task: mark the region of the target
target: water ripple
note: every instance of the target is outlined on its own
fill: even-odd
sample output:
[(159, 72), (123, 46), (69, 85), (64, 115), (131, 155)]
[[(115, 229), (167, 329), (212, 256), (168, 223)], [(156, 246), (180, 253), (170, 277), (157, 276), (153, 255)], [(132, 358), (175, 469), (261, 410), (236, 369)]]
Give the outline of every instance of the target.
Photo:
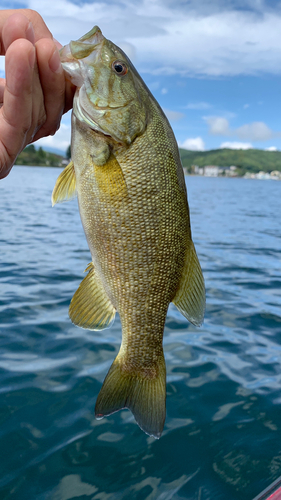
[(207, 296), (205, 324), (199, 330), (186, 321), (172, 304), (169, 309), (165, 328), (164, 345), (167, 368), (167, 418), (162, 438), (157, 442), (140, 431), (129, 411), (122, 411), (100, 421), (94, 419), (95, 401), (109, 367), (118, 352), (121, 341), (121, 324), (118, 316), (112, 327), (104, 332), (91, 332), (74, 327), (68, 317), (68, 305), (83, 276), (83, 271), (91, 260), (75, 201), (51, 209), (50, 195), (58, 173), (57, 169), (18, 167), (0, 185), (1, 228), (0, 295), (0, 442), (2, 453), (0, 460), (0, 498), (12, 500), (68, 500), (72, 498), (102, 500), (178, 500), (187, 499), (250, 500), (281, 474), (280, 390), (281, 386), (281, 265), (280, 246), (281, 230), (279, 218), (281, 201), (279, 183), (229, 179), (187, 178), (193, 235), (205, 275)]

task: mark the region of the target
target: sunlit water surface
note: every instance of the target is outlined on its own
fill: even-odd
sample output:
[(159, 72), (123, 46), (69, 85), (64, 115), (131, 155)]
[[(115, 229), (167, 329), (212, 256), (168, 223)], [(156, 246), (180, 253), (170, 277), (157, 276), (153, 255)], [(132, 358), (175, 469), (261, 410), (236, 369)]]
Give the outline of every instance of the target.
[(68, 317), (68, 304), (83, 277), (83, 272), (91, 258), (81, 225), (76, 200), (51, 208), (51, 193), (60, 169), (15, 167), (10, 175), (0, 183), (0, 440), (0, 500), (68, 500), (72, 499), (111, 500), (169, 500), (250, 500), (281, 474), (281, 230), (281, 182), (191, 177), (186, 178), (194, 239), (205, 276), (207, 295), (206, 317), (203, 327), (197, 328), (188, 323), (171, 305), (165, 326), (164, 345), (167, 369), (167, 417), (163, 435), (159, 441), (149, 437), (140, 430), (130, 412), (126, 409), (100, 421), (94, 419), (94, 405), (105, 375), (119, 348), (121, 337), (120, 320), (116, 319), (113, 327), (103, 332), (89, 332), (73, 326)]

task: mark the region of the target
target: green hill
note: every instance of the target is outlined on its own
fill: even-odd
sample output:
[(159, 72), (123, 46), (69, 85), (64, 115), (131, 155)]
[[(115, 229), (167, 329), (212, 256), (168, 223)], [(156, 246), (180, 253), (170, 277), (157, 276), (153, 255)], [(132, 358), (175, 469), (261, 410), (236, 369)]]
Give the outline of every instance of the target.
[(15, 163), (17, 165), (41, 166), (50, 166), (54, 167), (61, 166), (61, 164), (63, 157), (56, 154), (44, 151), (41, 147), (37, 150), (33, 145), (29, 145), (20, 153)]
[[(212, 150), (200, 152), (187, 150), (180, 148), (180, 153), (183, 166), (188, 172), (192, 172), (192, 166), (195, 165), (202, 167), (209, 165), (214, 165), (222, 167), (229, 167), (233, 165), (238, 168), (237, 175), (243, 175), (247, 171), (252, 173), (256, 173), (260, 171), (269, 172), (276, 170), (281, 171), (281, 151), (267, 151), (256, 149), (241, 150), (223, 149)], [(61, 162), (63, 157), (56, 154), (44, 151), (41, 147), (37, 150), (33, 145), (29, 145), (19, 155), (16, 162), (17, 165), (44, 166), (61, 166)]]
[(216, 165), (222, 167), (228, 167), (233, 165), (237, 167), (239, 175), (243, 175), (246, 171), (256, 173), (260, 171), (269, 172), (276, 170), (281, 171), (281, 151), (267, 151), (256, 149), (240, 150), (224, 149), (220, 149), (201, 152), (191, 151), (179, 148), (183, 165), (191, 173), (191, 165), (197, 165), (203, 167), (209, 165)]

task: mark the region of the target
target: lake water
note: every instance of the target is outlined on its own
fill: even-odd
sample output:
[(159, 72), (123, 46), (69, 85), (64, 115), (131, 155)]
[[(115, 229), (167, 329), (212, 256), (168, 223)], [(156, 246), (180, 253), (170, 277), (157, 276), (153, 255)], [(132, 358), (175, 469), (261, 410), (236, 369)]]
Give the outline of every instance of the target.
[(166, 320), (164, 343), (167, 371), (167, 414), (164, 432), (159, 441), (149, 437), (140, 430), (129, 411), (124, 410), (100, 421), (94, 419), (95, 401), (106, 373), (118, 351), (121, 338), (120, 320), (116, 319), (112, 328), (102, 332), (89, 332), (73, 326), (68, 317), (68, 304), (83, 277), (83, 272), (91, 259), (80, 221), (76, 200), (51, 208), (51, 193), (60, 169), (15, 167), (9, 176), (0, 183), (0, 499), (5, 500), (124, 500), (250, 500), (281, 475), (281, 202), (281, 182), (191, 177), (186, 178), (194, 239), (206, 281), (207, 305), (204, 325), (200, 329), (190, 325), (172, 305)]

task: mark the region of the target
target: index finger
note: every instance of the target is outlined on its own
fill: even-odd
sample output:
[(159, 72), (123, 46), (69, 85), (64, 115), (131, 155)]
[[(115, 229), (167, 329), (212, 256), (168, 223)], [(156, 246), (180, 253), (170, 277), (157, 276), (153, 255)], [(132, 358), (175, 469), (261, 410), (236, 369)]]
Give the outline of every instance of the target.
[[(39, 14), (31, 9), (17, 9), (15, 10), (5, 10), (1, 11), (0, 22), (0, 55), (5, 55), (5, 46), (3, 40), (3, 30), (7, 22), (11, 23), (11, 29), (17, 34), (13, 39), (20, 38), (25, 38), (30, 39), (28, 35), (28, 27), (31, 21), (34, 33), (34, 42), (35, 42), (42, 38), (53, 38), (52, 34)], [(26, 33), (27, 29), (27, 34), (24, 35), (24, 31)]]

